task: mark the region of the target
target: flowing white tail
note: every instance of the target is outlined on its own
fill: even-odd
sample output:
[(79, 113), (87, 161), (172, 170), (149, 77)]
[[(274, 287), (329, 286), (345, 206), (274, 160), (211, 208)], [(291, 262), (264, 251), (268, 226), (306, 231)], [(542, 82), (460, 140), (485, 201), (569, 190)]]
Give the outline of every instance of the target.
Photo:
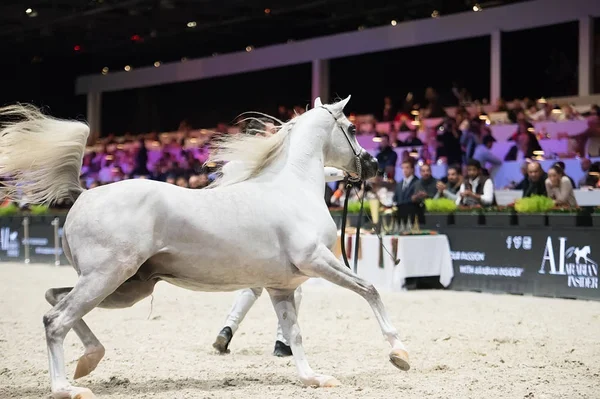
[(32, 105), (14, 105), (0, 108), (0, 120), (10, 120), (0, 126), (0, 175), (3, 179), (0, 193), (14, 198), (19, 194), (26, 196), (29, 203), (38, 204), (50, 204), (67, 200), (74, 202), (84, 190), (81, 186), (79, 180), (84, 152), (89, 132), (87, 124), (77, 121), (61, 120), (45, 115)]

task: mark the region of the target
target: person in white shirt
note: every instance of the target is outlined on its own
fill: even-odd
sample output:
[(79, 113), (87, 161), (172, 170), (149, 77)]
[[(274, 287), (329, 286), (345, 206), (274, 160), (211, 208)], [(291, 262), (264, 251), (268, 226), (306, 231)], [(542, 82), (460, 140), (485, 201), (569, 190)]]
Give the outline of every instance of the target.
[[(229, 313), (222, 329), (217, 336), (212, 346), (222, 354), (229, 352), (228, 347), (236, 331), (250, 309), (262, 293), (263, 289), (262, 287), (244, 289), (239, 291), (230, 313)], [(278, 131), (271, 120), (262, 118), (254, 123), (249, 123), (245, 130), (245, 134), (259, 134), (265, 136), (269, 134), (274, 134)], [(292, 354), (291, 349), (283, 335), (282, 329), (280, 324), (278, 324), (276, 339), (273, 355), (278, 357), (291, 356)], [(343, 180), (345, 176), (343, 171), (330, 167), (324, 167), (325, 183), (330, 182)], [(302, 295), (301, 287), (297, 287), (295, 294), (295, 303), (298, 312)], [(234, 167), (242, 167), (244, 164), (234, 164), (230, 162), (224, 166), (231, 168)]]
[(457, 205), (471, 206), (480, 205), (485, 207), (490, 206), (495, 204), (494, 188), (492, 180), (482, 174), (481, 164), (477, 160), (471, 159), (467, 164), (467, 173), (468, 179), (462, 183), (456, 201)]

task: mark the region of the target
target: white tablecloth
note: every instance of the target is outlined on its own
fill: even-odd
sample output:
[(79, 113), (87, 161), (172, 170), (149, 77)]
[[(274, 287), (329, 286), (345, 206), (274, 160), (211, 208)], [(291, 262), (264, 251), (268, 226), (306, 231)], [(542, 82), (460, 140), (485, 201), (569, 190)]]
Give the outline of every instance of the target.
[[(406, 278), (415, 277), (440, 276), (440, 283), (445, 287), (449, 286), (454, 275), (448, 239), (446, 235), (399, 236), (396, 256), (401, 262), (395, 266), (392, 257), (385, 250), (381, 251), (381, 255), (383, 262), (383, 268), (380, 267), (380, 249), (379, 239), (374, 235), (361, 235), (361, 252), (358, 264), (358, 275), (373, 284), (378, 290), (391, 292), (403, 290)], [(389, 252), (393, 254), (392, 236), (383, 236), (383, 245)], [(357, 239), (353, 236), (347, 236), (352, 238), (351, 257), (347, 258), (352, 268), (354, 259), (354, 247)], [(326, 283), (320, 279), (313, 279), (311, 283), (322, 284)]]

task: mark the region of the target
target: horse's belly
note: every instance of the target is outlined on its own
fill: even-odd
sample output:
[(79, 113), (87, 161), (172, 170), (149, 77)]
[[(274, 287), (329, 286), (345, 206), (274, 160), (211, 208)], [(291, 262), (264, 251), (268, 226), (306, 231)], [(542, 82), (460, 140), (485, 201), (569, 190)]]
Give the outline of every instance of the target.
[(301, 274), (294, 266), (283, 260), (258, 261), (254, 260), (250, 264), (247, 260), (231, 258), (226, 262), (214, 260), (206, 256), (191, 256), (179, 254), (175, 255), (164, 253), (151, 258), (141, 272), (145, 274), (146, 278), (153, 277), (159, 278), (179, 287), (197, 291), (230, 291), (252, 287), (282, 288), (295, 287), (305, 281), (307, 277)]

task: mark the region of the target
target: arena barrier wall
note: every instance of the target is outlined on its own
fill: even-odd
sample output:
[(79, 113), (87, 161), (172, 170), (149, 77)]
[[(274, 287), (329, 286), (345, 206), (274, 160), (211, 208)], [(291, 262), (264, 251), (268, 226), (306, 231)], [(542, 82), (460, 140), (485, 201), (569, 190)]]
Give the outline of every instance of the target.
[[(454, 276), (450, 289), (468, 291), (508, 293), (552, 297), (600, 300), (600, 294), (598, 270), (600, 261), (600, 229), (584, 227), (541, 228), (474, 226), (453, 225), (437, 229), (447, 235), (450, 243), (454, 269)], [(69, 265), (62, 249), (62, 227), (65, 221), (65, 215), (49, 216), (17, 216), (0, 218), (0, 262), (45, 263), (59, 265)]]
[(447, 235), (450, 243), (454, 269), (454, 276), (450, 289), (486, 292), (497, 292), (552, 297), (600, 300), (598, 269), (600, 261), (600, 229), (582, 227), (562, 228), (484, 227), (466, 227), (455, 226), (443, 228), (441, 232)]
[(62, 227), (65, 221), (65, 215), (55, 216), (24, 216), (0, 217), (0, 262), (46, 263), (58, 265), (68, 265), (69, 263), (63, 252), (61, 240), (63, 232)]

